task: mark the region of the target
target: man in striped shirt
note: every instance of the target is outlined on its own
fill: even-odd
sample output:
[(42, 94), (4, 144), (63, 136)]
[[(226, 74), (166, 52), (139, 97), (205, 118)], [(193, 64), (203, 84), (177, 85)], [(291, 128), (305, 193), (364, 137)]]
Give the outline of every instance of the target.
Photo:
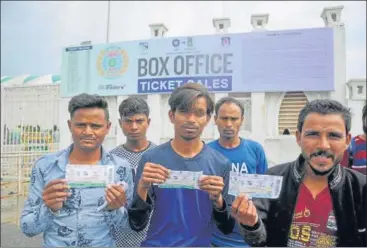
[[(133, 96), (128, 98), (121, 102), (119, 109), (120, 118), (119, 123), (123, 133), (126, 138), (126, 142), (113, 149), (111, 152), (112, 153), (128, 160), (133, 170), (133, 178), (135, 178), (136, 168), (143, 153), (157, 145), (147, 140), (146, 133), (150, 123), (149, 112), (149, 108), (145, 100), (141, 98)], [(148, 225), (145, 229), (139, 232), (131, 231), (127, 233), (119, 231), (116, 232), (116, 243), (118, 247), (138, 247), (145, 238), (147, 233)], [(129, 185), (129, 187), (133, 187), (133, 185)]]
[(343, 159), (341, 163), (344, 166), (352, 169), (367, 175), (366, 164), (367, 166), (367, 101), (363, 107), (362, 114), (363, 128), (364, 134), (361, 134), (356, 136), (352, 138), (350, 145), (346, 151), (345, 152)]

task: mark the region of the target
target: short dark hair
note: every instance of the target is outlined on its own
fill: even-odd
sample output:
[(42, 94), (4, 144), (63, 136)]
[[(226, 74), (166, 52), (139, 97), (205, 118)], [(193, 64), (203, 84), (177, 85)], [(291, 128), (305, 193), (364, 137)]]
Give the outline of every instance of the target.
[(301, 132), (305, 120), (308, 114), (312, 113), (316, 113), (324, 115), (331, 114), (339, 114), (343, 117), (345, 124), (346, 131), (347, 135), (350, 131), (351, 127), (351, 121), (352, 115), (350, 109), (345, 107), (339, 102), (334, 100), (328, 99), (319, 99), (306, 103), (306, 104), (302, 109), (299, 114), (297, 128), (299, 132)]
[(362, 119), (364, 122), (364, 120), (367, 116), (367, 102), (366, 100), (363, 108), (362, 111)]
[(220, 99), (219, 100), (215, 106), (215, 114), (218, 115), (218, 112), (221, 106), (226, 103), (232, 103), (236, 105), (240, 108), (241, 113), (241, 117), (245, 116), (244, 115), (244, 106), (242, 102), (237, 99), (236, 99), (232, 97), (224, 97)]
[(207, 88), (206, 88), (200, 84), (196, 83), (185, 83), (179, 87), (174, 90), (170, 97), (168, 102), (170, 107), (171, 111), (175, 112), (177, 110), (184, 111), (191, 110), (192, 106), (196, 99), (200, 97), (205, 97), (207, 104), (207, 115), (212, 115), (214, 107), (214, 103), (208, 92)]
[(137, 114), (143, 114), (149, 117), (150, 110), (146, 101), (140, 97), (135, 96), (131, 96), (121, 102), (119, 106), (119, 111), (120, 117), (126, 117), (131, 116)]
[(105, 112), (105, 117), (108, 122), (109, 119), (108, 102), (102, 97), (98, 95), (91, 95), (86, 93), (82, 93), (71, 98), (70, 102), (69, 100), (68, 110), (70, 114), (70, 116), (72, 119), (76, 110), (83, 108), (100, 108), (104, 110)]

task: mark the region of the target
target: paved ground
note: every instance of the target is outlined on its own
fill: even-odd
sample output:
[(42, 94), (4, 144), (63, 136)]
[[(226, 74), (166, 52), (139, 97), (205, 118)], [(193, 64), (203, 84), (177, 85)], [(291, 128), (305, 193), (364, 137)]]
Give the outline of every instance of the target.
[(35, 237), (30, 238), (24, 235), (16, 225), (12, 224), (1, 224), (1, 247), (41, 247), (42, 245), (42, 236), (38, 235)]
[(2, 209), (1, 210), (1, 243), (0, 247), (42, 247), (42, 234), (35, 237), (30, 238), (24, 235), (15, 223), (19, 220), (19, 214), (23, 206), (24, 199), (20, 197), (19, 200), (19, 206), (17, 205), (16, 198), (14, 200), (10, 199), (2, 199), (1, 202)]

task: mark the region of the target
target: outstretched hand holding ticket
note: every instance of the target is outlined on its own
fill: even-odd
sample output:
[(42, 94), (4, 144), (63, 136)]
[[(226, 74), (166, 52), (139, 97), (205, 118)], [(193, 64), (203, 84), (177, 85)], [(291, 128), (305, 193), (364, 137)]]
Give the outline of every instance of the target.
[(125, 190), (120, 184), (111, 184), (113, 185), (108, 185), (106, 189), (105, 188), (106, 194), (106, 198), (108, 205), (107, 204), (107, 209), (110, 210), (118, 209), (121, 207), (126, 205), (127, 201)]
[(141, 198), (145, 201), (147, 197), (147, 192), (149, 187), (154, 183), (163, 183), (168, 177), (169, 173), (169, 169), (168, 169), (161, 165), (153, 163), (149, 162), (145, 163), (144, 167), (138, 186), (138, 193)]
[(50, 181), (46, 186), (43, 192), (42, 197), (45, 204), (50, 209), (55, 212), (61, 209), (63, 205), (63, 203), (71, 193), (67, 191), (69, 188), (67, 184), (65, 179), (57, 179)]
[(200, 189), (205, 191), (209, 193), (210, 199), (214, 201), (214, 205), (218, 208), (223, 208), (223, 200), (222, 193), (224, 186), (224, 182), (222, 177), (218, 176), (212, 176), (206, 175), (199, 178), (199, 185)]
[(144, 167), (141, 179), (140, 180), (140, 185), (145, 188), (149, 188), (152, 183), (162, 183), (167, 179), (169, 174), (169, 170), (161, 165), (148, 162), (147, 162)]
[(258, 221), (258, 217), (256, 208), (252, 200), (248, 198), (249, 197), (245, 194), (241, 194), (233, 201), (232, 206), (231, 215), (241, 224), (247, 226), (253, 227)]

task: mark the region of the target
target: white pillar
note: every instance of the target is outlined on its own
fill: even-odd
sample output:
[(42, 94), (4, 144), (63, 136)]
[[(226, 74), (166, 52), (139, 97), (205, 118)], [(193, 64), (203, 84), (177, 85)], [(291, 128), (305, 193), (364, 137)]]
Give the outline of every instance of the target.
[(1, 87), (1, 147), (5, 146), (4, 145), (5, 134), (4, 130), (5, 120), (5, 92), (4, 87)]
[[(252, 92), (251, 95), (251, 139), (252, 139), (258, 142), (263, 146), (264, 146), (266, 135), (266, 113), (265, 96), (265, 92)], [(266, 31), (266, 26), (268, 23), (269, 18), (269, 14), (257, 14), (255, 15), (251, 15), (251, 23), (253, 27), (253, 32), (262, 31)], [(270, 122), (269, 125), (273, 125)]]
[[(213, 21), (213, 26), (215, 29), (216, 34), (227, 33), (230, 26), (230, 19), (228, 18), (215, 18), (211, 21)], [(215, 93), (214, 95), (214, 99), (213, 99), (215, 103), (220, 99), (228, 96), (228, 93)], [(220, 135), (219, 134), (217, 127), (215, 126), (213, 129), (213, 139), (218, 139)], [(214, 118), (213, 121), (214, 123)]]
[(162, 128), (161, 128), (163, 124), (163, 115), (165, 115), (168, 113), (163, 113), (161, 105), (161, 95), (157, 94), (151, 94), (153, 95), (148, 95), (148, 97), (147, 102), (150, 109), (150, 117), (151, 119), (150, 126), (147, 132), (147, 136), (148, 140), (156, 144), (160, 144), (162, 136)]
[(165, 36), (165, 35), (168, 31), (167, 27), (162, 23), (158, 23), (154, 24), (150, 24), (149, 27), (151, 31), (151, 37), (154, 38), (161, 38)]
[[(161, 136), (162, 138), (162, 133), (161, 128), (163, 124), (163, 115), (164, 115), (168, 113), (163, 113), (161, 105), (161, 95), (159, 94), (150, 94), (147, 98), (147, 102), (150, 109), (150, 117), (151, 119), (150, 126), (147, 132), (147, 137), (149, 141), (151, 141), (156, 144), (160, 144)], [(157, 24), (153, 24), (149, 25), (151, 32), (152, 39), (153, 38), (161, 38), (165, 36), (165, 35), (168, 31), (167, 27), (164, 24), (161, 23)]]
[(230, 26), (230, 19), (228, 18), (215, 18), (211, 21), (213, 21), (213, 25), (217, 34), (223, 33), (227, 33)]
[(347, 85), (349, 89), (349, 96), (347, 101), (347, 105), (351, 110), (353, 114), (351, 124), (351, 132), (352, 136), (354, 136), (363, 133), (362, 111), (366, 100), (365, 100), (367, 95), (366, 84), (366, 79), (352, 79), (348, 80)]
[(59, 103), (59, 131), (60, 135), (59, 150), (67, 148), (73, 141), (72, 142), (72, 137), (67, 124), (67, 120), (70, 120), (70, 115), (68, 111), (68, 105), (71, 98), (62, 98), (61, 96)]
[(268, 23), (269, 18), (269, 14), (254, 14), (256, 15), (251, 15), (251, 24), (253, 28), (252, 32), (253, 31), (266, 31), (266, 27)]
[[(117, 145), (120, 145), (125, 143), (126, 141), (126, 137), (123, 133), (120, 126), (119, 122), (120, 116), (118, 112), (117, 116), (117, 120), (116, 124), (117, 126), (116, 141)], [(117, 96), (117, 113), (118, 111), (119, 105), (120, 105), (122, 101), (128, 98), (128, 96)]]
[[(264, 146), (266, 135), (266, 114), (265, 97), (265, 93), (261, 92), (261, 93), (257, 92), (255, 93), (251, 93), (251, 139), (252, 139), (258, 142), (263, 146)], [(272, 122), (268, 124), (272, 125)]]
[(345, 34), (345, 30), (344, 23), (341, 22), (341, 14), (344, 7), (342, 6), (337, 6), (335, 7), (328, 7), (324, 8), (321, 14), (321, 18), (324, 20), (325, 27), (329, 27), (333, 28), (334, 32), (334, 83), (335, 91), (330, 92), (330, 98), (338, 101), (347, 106), (346, 87), (346, 57)]
[[(214, 124), (213, 133), (213, 139), (218, 139), (220, 136), (218, 129), (215, 124), (214, 119), (215, 111), (213, 114), (213, 126)], [(229, 96), (228, 95), (228, 93), (218, 93), (214, 94), (214, 103), (219, 102), (217, 101), (221, 99), (221, 98)]]

